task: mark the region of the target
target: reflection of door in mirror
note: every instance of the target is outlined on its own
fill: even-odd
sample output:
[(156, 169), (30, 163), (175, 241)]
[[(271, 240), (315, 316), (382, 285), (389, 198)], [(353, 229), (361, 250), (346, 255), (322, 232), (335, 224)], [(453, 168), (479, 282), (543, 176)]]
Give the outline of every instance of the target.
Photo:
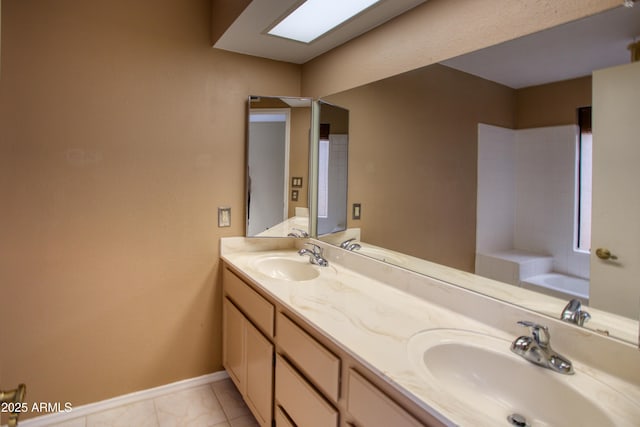
[(265, 97), (251, 96), (249, 102), (247, 121), (247, 184), (246, 236), (275, 237), (291, 236), (304, 237), (309, 232), (308, 199), (306, 189), (309, 183), (308, 174), (309, 139), (311, 113), (311, 100), (307, 98), (275, 97)]
[(317, 214), (317, 235), (324, 235), (345, 230), (347, 223), (347, 190), (349, 111), (343, 108), (320, 101), (318, 157)]
[(594, 72), (593, 81), (594, 114), (593, 119), (594, 163), (592, 239), (593, 245), (591, 268), (592, 281), (599, 284), (591, 294), (591, 305), (609, 311), (620, 313), (628, 317), (637, 318), (640, 305), (640, 196), (638, 185), (638, 162), (640, 158), (639, 130), (637, 120), (640, 103), (637, 88), (640, 88), (640, 61), (630, 64)]
[(248, 175), (248, 194), (247, 235), (258, 235), (286, 219), (288, 210), (287, 201), (288, 152), (289, 138), (289, 125), (290, 117), (288, 109), (266, 109), (257, 111), (252, 109), (249, 114)]

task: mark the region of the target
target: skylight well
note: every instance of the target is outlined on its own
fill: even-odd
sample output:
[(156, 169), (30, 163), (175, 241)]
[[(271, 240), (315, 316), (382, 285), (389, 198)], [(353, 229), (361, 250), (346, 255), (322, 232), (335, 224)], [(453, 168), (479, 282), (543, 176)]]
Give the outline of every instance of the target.
[(381, 0), (307, 0), (270, 30), (269, 29), (268, 34), (298, 41), (305, 43), (310, 43), (319, 37), (368, 8), (379, 2)]

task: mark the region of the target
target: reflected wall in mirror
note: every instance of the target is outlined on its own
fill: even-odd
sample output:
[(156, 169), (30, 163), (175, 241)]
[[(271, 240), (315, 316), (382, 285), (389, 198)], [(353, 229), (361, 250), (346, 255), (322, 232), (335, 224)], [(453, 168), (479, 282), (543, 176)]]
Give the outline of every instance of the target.
[(250, 96), (248, 103), (247, 126), (247, 189), (246, 232), (247, 237), (280, 237), (284, 236), (305, 237), (309, 234), (308, 178), (309, 136), (311, 125), (311, 98)]
[[(589, 303), (593, 318), (585, 327), (637, 344), (639, 299), (604, 280), (589, 283), (591, 264), (602, 261), (589, 254), (588, 247), (578, 248), (578, 230), (580, 134), (577, 109), (592, 105), (592, 70), (630, 62), (627, 46), (640, 32), (640, 8), (621, 8), (504, 44), (326, 97), (327, 101), (345, 106), (351, 111), (349, 203), (359, 202), (366, 213), (360, 221), (349, 220), (349, 228), (359, 229), (363, 253), (385, 253), (384, 260), (437, 277), (437, 271), (447, 272), (442, 277), (451, 277), (449, 267), (471, 273), (481, 271), (493, 280), (469, 280), (472, 275), (458, 274), (461, 283), (468, 283), (470, 288), (557, 318), (568, 300), (576, 296)], [(590, 299), (595, 289), (623, 301), (633, 301), (623, 309)], [(632, 183), (639, 180), (636, 168), (625, 172)], [(636, 283), (637, 279), (627, 270), (625, 282)], [(598, 167), (601, 172), (618, 168), (611, 164)], [(594, 163), (599, 162), (596, 146), (599, 142), (594, 139)], [(610, 210), (624, 211), (626, 206), (609, 206)], [(594, 248), (609, 244), (593, 241)], [(538, 276), (539, 281), (528, 281), (529, 276)], [(557, 285), (563, 277), (569, 285)], [(619, 274), (626, 266), (617, 265)]]
[(347, 225), (347, 196), (348, 172), (349, 122), (349, 110), (323, 101), (318, 101), (318, 142), (317, 201), (317, 235), (320, 236), (345, 230)]

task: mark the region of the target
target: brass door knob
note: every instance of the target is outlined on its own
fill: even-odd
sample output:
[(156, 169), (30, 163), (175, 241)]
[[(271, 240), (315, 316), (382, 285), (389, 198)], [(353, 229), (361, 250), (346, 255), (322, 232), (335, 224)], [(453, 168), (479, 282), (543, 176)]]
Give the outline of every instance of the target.
[(596, 256), (601, 259), (606, 260), (614, 260), (618, 259), (618, 257), (612, 254), (609, 249), (603, 248), (598, 248), (596, 251)]

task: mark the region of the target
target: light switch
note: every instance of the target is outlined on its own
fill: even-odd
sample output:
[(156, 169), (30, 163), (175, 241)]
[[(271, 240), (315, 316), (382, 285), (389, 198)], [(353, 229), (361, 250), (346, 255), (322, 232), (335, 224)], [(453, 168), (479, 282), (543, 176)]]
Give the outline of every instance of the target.
[(230, 207), (219, 207), (218, 210), (218, 227), (230, 227), (231, 209)]

